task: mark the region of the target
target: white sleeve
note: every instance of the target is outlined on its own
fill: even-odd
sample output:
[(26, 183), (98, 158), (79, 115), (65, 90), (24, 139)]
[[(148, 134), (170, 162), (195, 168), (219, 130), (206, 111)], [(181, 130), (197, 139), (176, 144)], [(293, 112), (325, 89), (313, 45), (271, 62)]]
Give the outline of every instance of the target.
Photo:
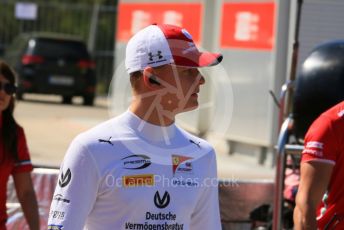
[(92, 209), (97, 196), (100, 178), (100, 174), (92, 156), (88, 151), (86, 147), (74, 140), (67, 151), (61, 169), (54, 195), (51, 205), (49, 214), (48, 229), (68, 229), (79, 230), (83, 229), (88, 215)]
[(191, 221), (190, 230), (197, 230), (201, 229), (212, 230), (220, 230), (221, 228), (220, 212), (219, 207), (218, 187), (217, 172), (215, 152), (212, 152), (213, 155), (211, 160), (209, 162), (208, 173), (207, 178), (205, 178), (200, 189), (203, 189), (202, 193), (195, 207), (194, 212), (191, 217)]

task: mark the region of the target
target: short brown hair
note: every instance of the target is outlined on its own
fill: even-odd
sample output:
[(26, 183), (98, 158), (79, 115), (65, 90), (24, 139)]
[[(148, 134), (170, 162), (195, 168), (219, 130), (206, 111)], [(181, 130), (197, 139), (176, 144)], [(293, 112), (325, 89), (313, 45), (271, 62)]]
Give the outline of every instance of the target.
[(138, 85), (138, 82), (142, 76), (142, 72), (140, 71), (134, 71), (136, 72), (130, 73), (130, 81), (132, 88), (137, 89)]

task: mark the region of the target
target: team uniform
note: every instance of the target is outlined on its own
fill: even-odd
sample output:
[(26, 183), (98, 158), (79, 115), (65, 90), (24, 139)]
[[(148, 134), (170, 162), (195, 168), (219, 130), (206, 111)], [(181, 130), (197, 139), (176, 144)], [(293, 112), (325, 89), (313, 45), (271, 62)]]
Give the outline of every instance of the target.
[(318, 161), (334, 165), (334, 166), (328, 189), (322, 200), (322, 201), (317, 210), (318, 229), (324, 229), (325, 226), (328, 225), (327, 229), (333, 229), (330, 227), (336, 225), (336, 229), (344, 229), (344, 186), (342, 180), (344, 176), (344, 103), (343, 101), (322, 114), (312, 125), (306, 135), (305, 142), (305, 147), (302, 154), (302, 162), (313, 161)]
[(156, 126), (146, 122), (128, 110), (123, 114), (99, 125), (75, 138), (69, 148), (62, 164), (58, 184), (55, 191), (50, 210), (48, 229), (82, 229), (97, 230), (120, 229), (154, 229), (158, 230), (177, 229), (191, 230), (195, 229), (216, 230), (221, 229), (219, 210), (215, 154), (213, 148), (205, 141), (190, 134), (179, 128), (174, 124), (166, 127)]
[[(10, 175), (13, 175), (19, 173), (28, 172), (32, 171), (33, 168), (30, 160), (29, 153), (24, 132), (23, 128), (17, 125), (17, 148), (19, 161), (15, 161), (10, 159), (6, 159), (5, 161), (0, 164), (1, 169), (0, 178), (0, 230), (5, 230), (7, 226), (5, 226), (7, 218), (6, 208), (7, 188), (7, 183)], [(0, 152), (1, 160), (5, 155), (3, 142), (0, 142)], [(0, 120), (0, 130), (2, 126), (1, 119)], [(1, 136), (0, 140), (3, 140)], [(2, 135), (0, 131), (0, 135)]]

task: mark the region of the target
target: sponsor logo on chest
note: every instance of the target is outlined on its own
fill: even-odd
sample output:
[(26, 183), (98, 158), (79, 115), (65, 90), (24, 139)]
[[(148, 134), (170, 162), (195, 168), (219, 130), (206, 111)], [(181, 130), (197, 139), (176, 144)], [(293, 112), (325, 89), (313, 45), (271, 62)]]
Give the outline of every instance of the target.
[(148, 167), (152, 164), (151, 163), (150, 157), (147, 156), (142, 154), (133, 154), (135, 155), (131, 155), (124, 158), (122, 158), (123, 168), (127, 169), (136, 170), (143, 169)]
[(177, 173), (192, 173), (193, 169), (192, 163), (191, 161), (193, 158), (180, 155), (172, 155), (172, 167), (173, 175), (175, 175)]
[(159, 191), (157, 191), (154, 196), (154, 203), (157, 208), (161, 209), (165, 208), (169, 205), (170, 201), (170, 196), (168, 192), (166, 190), (162, 196), (160, 195)]
[(130, 175), (124, 176), (122, 177), (122, 181), (123, 187), (133, 187), (150, 186), (154, 186), (155, 182), (154, 181), (154, 174), (141, 174), (137, 175)]

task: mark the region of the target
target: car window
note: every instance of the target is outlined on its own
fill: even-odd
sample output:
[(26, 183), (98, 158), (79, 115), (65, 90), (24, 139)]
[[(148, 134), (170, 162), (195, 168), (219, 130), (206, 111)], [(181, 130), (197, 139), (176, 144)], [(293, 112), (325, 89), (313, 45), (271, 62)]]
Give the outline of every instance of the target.
[(39, 55), (47, 57), (54, 57), (77, 58), (81, 58), (79, 57), (87, 58), (89, 57), (88, 52), (84, 43), (76, 41), (65, 40), (51, 39), (44, 39), (40, 38), (35, 40), (30, 40), (29, 45), (29, 52), (35, 55)]

